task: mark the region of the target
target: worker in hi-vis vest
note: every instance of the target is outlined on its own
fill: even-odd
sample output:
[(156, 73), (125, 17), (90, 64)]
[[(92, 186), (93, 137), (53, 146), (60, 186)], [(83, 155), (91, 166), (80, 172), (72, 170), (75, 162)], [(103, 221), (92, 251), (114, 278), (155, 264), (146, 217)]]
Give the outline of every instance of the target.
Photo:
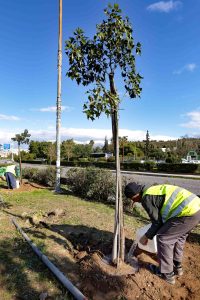
[(200, 198), (196, 195), (187, 190), (177, 186), (165, 184), (148, 187), (132, 182), (125, 186), (125, 196), (134, 202), (140, 202), (143, 207), (150, 217), (152, 224), (148, 230), (140, 239), (140, 243), (147, 246), (148, 239), (152, 239), (156, 235), (157, 239), (157, 243), (159, 267), (152, 264), (148, 265), (151, 272), (159, 276), (171, 284), (175, 284), (175, 275), (181, 276), (183, 273), (182, 262), (184, 245), (189, 232), (200, 222)]
[(4, 175), (6, 179), (7, 185), (9, 189), (15, 189), (16, 187), (16, 177), (18, 176), (17, 173), (17, 166), (13, 164), (14, 165), (10, 165), (6, 166), (5, 174)]

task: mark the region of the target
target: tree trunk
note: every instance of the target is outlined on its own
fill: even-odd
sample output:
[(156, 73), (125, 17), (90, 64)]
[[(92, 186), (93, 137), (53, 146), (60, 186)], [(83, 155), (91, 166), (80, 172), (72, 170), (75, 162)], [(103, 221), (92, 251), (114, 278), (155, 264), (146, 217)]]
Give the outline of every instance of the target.
[[(118, 125), (118, 105), (112, 106), (112, 126), (113, 140), (115, 156), (116, 168), (116, 192), (115, 215), (114, 234), (113, 243), (112, 260), (114, 264), (119, 265), (121, 261), (122, 263), (124, 260), (124, 231), (123, 210), (122, 195), (121, 174), (120, 169), (119, 148)], [(116, 92), (114, 84), (114, 74), (111, 73), (109, 76), (110, 84), (110, 90), (111, 94), (115, 96)], [(112, 103), (112, 99), (111, 102)]]

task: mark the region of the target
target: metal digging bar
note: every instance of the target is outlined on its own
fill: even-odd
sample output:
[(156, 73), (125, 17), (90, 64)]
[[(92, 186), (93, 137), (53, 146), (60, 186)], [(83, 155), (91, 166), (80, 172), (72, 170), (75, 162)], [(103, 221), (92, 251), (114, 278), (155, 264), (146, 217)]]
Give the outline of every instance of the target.
[(50, 270), (57, 278), (63, 285), (66, 289), (68, 289), (75, 298), (75, 299), (80, 300), (87, 300), (87, 298), (70, 282), (64, 275), (48, 258), (48, 257), (43, 254), (29, 238), (26, 233), (22, 230), (15, 220), (16, 219), (12, 218), (12, 221), (15, 226), (19, 231), (31, 247), (41, 260)]

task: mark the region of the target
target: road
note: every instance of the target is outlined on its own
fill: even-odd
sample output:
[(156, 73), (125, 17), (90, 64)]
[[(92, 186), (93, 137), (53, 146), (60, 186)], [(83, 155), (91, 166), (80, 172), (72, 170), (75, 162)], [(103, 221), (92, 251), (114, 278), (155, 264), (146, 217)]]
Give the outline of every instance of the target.
[[(163, 173), (158, 174), (147, 172), (149, 173), (140, 172), (122, 171), (122, 174), (128, 178), (128, 180), (135, 181), (139, 183), (151, 185), (156, 183), (157, 184), (161, 184), (166, 183), (180, 186), (189, 190), (194, 193), (198, 195), (200, 195), (200, 176), (196, 175), (166, 174), (161, 174)], [(23, 168), (27, 167), (32, 168), (47, 168), (47, 165), (43, 165), (39, 164), (35, 165), (31, 164), (22, 164)], [(69, 167), (61, 167), (61, 176), (65, 178), (67, 171), (71, 168)]]
[[(130, 172), (123, 174), (130, 180), (136, 181), (136, 182), (148, 185), (159, 184), (170, 184), (180, 186), (196, 194), (196, 195), (200, 195), (200, 176), (199, 176), (195, 179), (191, 178), (190, 176), (184, 175), (174, 175), (172, 174), (168, 175), (164, 174), (160, 174), (148, 173), (149, 174), (143, 173), (128, 173)], [(183, 176), (180, 179), (179, 176)], [(175, 176), (177, 177), (172, 177)]]

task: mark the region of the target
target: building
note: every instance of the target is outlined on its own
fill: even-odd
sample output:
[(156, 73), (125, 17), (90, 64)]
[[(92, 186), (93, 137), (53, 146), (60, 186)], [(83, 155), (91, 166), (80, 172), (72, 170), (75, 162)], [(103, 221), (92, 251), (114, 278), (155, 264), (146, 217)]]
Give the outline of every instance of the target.
[(92, 153), (91, 152), (90, 157), (97, 159), (102, 157), (106, 159), (107, 161), (108, 158), (113, 156), (113, 153)]
[(185, 163), (200, 163), (200, 153), (198, 153), (194, 150), (190, 150), (187, 154), (186, 159), (182, 159), (182, 162)]

